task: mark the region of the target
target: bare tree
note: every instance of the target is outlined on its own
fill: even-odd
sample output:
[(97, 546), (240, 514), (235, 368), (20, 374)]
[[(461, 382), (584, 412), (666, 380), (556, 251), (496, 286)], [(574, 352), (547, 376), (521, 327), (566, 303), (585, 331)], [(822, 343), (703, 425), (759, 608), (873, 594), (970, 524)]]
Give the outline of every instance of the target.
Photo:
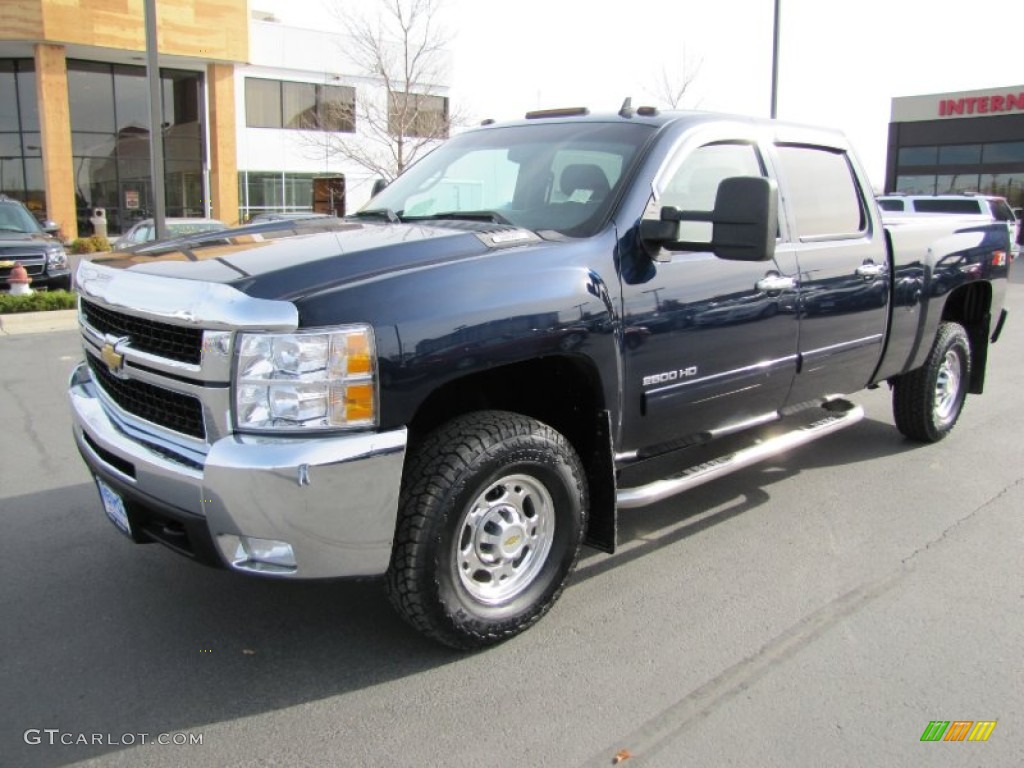
[[(703, 62), (703, 58), (695, 62), (683, 52), (681, 63), (677, 67), (671, 68), (667, 65), (663, 64), (659, 73), (655, 80), (654, 88), (649, 92), (659, 101), (672, 110), (681, 108), (688, 92), (699, 75)], [(691, 105), (695, 107), (699, 105), (699, 101)]]
[(438, 17), (442, 0), (377, 0), (369, 11), (355, 12), (348, 3), (338, 3), (334, 9), (347, 34), (344, 54), (356, 71), (352, 73), (368, 77), (384, 90), (361, 89), (356, 93), (354, 103), (336, 104), (330, 108), (344, 112), (328, 118), (330, 126), (348, 125), (353, 132), (318, 131), (305, 134), (305, 143), (321, 155), (341, 157), (390, 182), (420, 155), (438, 141), (447, 138), (453, 121), (447, 96), (439, 94), (439, 84), (446, 79), (449, 36), (440, 25)]

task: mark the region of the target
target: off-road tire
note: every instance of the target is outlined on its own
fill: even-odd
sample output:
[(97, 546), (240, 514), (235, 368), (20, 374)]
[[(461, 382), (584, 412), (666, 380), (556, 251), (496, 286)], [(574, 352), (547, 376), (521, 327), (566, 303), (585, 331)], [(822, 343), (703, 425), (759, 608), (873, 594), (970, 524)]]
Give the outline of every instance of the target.
[(560, 595), (577, 560), (586, 525), (588, 505), (587, 486), (579, 457), (566, 438), (549, 426), (519, 414), (500, 411), (481, 411), (457, 417), (430, 434), (408, 457), (403, 478), (394, 546), (387, 578), (388, 595), (400, 615), (416, 629), (447, 646), (469, 650), (499, 643), (529, 628), (547, 612)]
[(896, 425), (901, 433), (912, 440), (929, 443), (937, 442), (952, 431), (964, 407), (971, 371), (971, 352), (969, 340), (963, 326), (953, 322), (944, 322), (940, 326), (925, 365), (896, 379), (893, 388), (893, 412)]

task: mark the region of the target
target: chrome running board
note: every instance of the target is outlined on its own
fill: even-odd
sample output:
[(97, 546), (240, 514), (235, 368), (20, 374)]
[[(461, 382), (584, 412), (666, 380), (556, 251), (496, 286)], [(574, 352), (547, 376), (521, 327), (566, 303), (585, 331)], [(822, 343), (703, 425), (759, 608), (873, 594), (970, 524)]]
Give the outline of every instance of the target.
[(843, 400), (832, 400), (825, 407), (836, 412), (812, 423), (704, 463), (689, 468), (678, 475), (633, 488), (620, 489), (617, 493), (617, 507), (622, 508), (635, 508), (655, 503), (741, 469), (745, 468), (853, 425), (865, 417), (863, 408)]

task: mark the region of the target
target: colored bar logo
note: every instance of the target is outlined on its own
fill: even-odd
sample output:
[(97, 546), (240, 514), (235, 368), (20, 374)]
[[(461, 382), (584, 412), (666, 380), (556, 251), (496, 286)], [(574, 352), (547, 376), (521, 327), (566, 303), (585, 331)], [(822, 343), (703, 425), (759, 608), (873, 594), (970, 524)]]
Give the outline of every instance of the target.
[(930, 721), (921, 737), (920, 741), (934, 742), (939, 741), (955, 742), (970, 741), (987, 741), (998, 721)]

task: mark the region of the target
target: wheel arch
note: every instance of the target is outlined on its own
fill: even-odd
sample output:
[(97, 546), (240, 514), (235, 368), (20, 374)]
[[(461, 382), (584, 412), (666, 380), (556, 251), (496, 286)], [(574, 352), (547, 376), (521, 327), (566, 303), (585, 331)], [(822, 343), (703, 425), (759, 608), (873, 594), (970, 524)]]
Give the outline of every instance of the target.
[(425, 439), (433, 430), (454, 418), (469, 412), (485, 410), (505, 410), (531, 417), (549, 425), (565, 436), (579, 455), (585, 472), (590, 498), (589, 522), (585, 537), (586, 543), (608, 552), (614, 551), (616, 539), (615, 484), (612, 441), (612, 417), (604, 398), (600, 375), (592, 360), (576, 356), (546, 356), (537, 359), (510, 364), (475, 373), (447, 382), (429, 395), (418, 407), (409, 425), (410, 448)]
[(943, 306), (941, 318), (941, 322), (956, 322), (965, 328), (971, 347), (972, 364), (968, 389), (969, 394), (983, 394), (992, 317), (991, 313), (993, 298), (992, 286), (988, 282), (978, 281), (958, 288), (948, 296)]

